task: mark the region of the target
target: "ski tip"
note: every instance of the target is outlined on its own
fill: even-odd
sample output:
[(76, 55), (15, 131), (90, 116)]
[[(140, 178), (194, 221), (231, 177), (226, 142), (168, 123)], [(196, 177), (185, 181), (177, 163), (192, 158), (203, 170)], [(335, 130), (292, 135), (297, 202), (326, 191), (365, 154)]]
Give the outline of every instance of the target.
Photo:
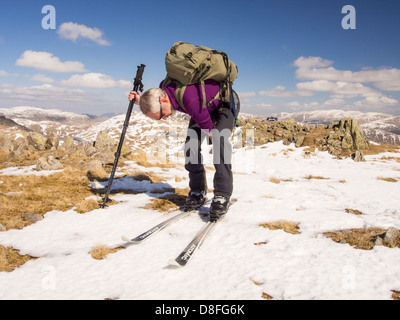
[(134, 244), (139, 243), (137, 242), (132, 240), (125, 236), (123, 236), (121, 237), (123, 241)]
[(174, 259), (170, 259), (168, 262), (169, 266), (176, 268), (181, 268), (182, 266)]

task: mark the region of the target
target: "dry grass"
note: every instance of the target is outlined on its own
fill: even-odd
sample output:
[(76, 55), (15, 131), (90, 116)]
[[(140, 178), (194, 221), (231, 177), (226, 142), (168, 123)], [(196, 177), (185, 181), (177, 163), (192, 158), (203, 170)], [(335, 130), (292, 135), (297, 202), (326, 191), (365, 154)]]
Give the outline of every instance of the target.
[[(378, 228), (361, 228), (357, 229), (351, 229), (341, 230), (334, 232), (326, 232), (322, 234), (326, 236), (336, 242), (346, 244), (353, 246), (357, 249), (370, 250), (375, 246), (375, 242), (377, 238), (383, 236), (387, 230)], [(394, 246), (400, 248), (400, 239), (397, 240)], [(393, 247), (393, 245), (388, 244), (383, 241), (383, 246)]]
[(263, 292), (261, 297), (264, 299), (268, 300), (272, 300), (274, 298), (268, 294), (264, 292)]
[(178, 209), (185, 204), (185, 202), (187, 195), (173, 193), (175, 194), (168, 194), (162, 197), (150, 200), (152, 201), (143, 208), (147, 209), (156, 210), (162, 212), (169, 212), (174, 211)]
[(77, 204), (75, 209), (77, 212), (82, 214), (83, 213), (89, 212), (91, 211), (99, 208), (101, 203), (93, 199), (87, 199)]
[(0, 169), (2, 169), (13, 166), (23, 167), (24, 166), (30, 166), (34, 164), (40, 158), (44, 155), (48, 153), (48, 151), (24, 151), (24, 155), (18, 158), (12, 159), (9, 157), (9, 153), (4, 151), (0, 151)]
[(360, 215), (364, 214), (360, 211), (356, 209), (352, 209), (349, 208), (345, 209), (345, 212), (348, 213), (355, 215)]
[(22, 256), (20, 255), (18, 250), (16, 250), (11, 247), (4, 247), (0, 245), (0, 272), (12, 272), (13, 270), (26, 263), (26, 262), (35, 258), (28, 255), (24, 255)]
[(400, 146), (398, 145), (384, 144), (374, 145), (376, 144), (371, 144), (369, 149), (368, 150), (364, 150), (361, 152), (365, 155), (374, 155), (386, 152), (399, 153), (400, 151)]
[(327, 178), (320, 176), (315, 176), (310, 174), (310, 175), (305, 176), (304, 179), (309, 180), (313, 179), (322, 180), (329, 180), (329, 178)]
[(32, 175), (24, 176), (2, 176), (1, 178), (4, 183), (0, 184), (0, 200), (1, 204), (0, 211), (0, 223), (7, 229), (20, 229), (30, 224), (22, 220), (22, 214), (27, 213), (33, 213), (44, 214), (53, 210), (67, 211), (83, 201), (94, 193), (89, 189), (89, 181), (83, 170), (70, 167), (66, 167), (64, 171), (48, 176), (36, 176)]
[(100, 260), (104, 259), (109, 254), (114, 253), (122, 249), (124, 249), (124, 247), (110, 248), (109, 248), (105, 245), (98, 245), (92, 249), (89, 253), (90, 253), (93, 259)]
[(384, 156), (378, 160), (381, 160), (385, 162), (387, 161), (391, 161), (393, 160), (400, 163), (400, 157), (389, 157)]
[(277, 221), (275, 222), (263, 223), (259, 224), (259, 226), (272, 230), (283, 230), (288, 233), (293, 234), (299, 234), (299, 224), (297, 223), (292, 222), (288, 221)]
[(377, 177), (377, 179), (383, 181), (390, 182), (394, 183), (398, 181), (398, 179), (387, 177)]
[(291, 182), (294, 180), (292, 179), (280, 179), (275, 177), (271, 177), (268, 181), (272, 183), (278, 184), (282, 182)]
[(272, 177), (268, 180), (272, 183), (279, 184), (281, 182), (280, 179), (279, 179), (275, 177)]
[(150, 181), (151, 183), (155, 183), (160, 182), (168, 180), (164, 178), (157, 175), (152, 172), (146, 172), (135, 170), (137, 171), (129, 171), (127, 174), (127, 176), (131, 176), (134, 180), (139, 181)]
[(392, 295), (392, 299), (395, 300), (400, 301), (400, 291), (392, 290), (393, 294)]

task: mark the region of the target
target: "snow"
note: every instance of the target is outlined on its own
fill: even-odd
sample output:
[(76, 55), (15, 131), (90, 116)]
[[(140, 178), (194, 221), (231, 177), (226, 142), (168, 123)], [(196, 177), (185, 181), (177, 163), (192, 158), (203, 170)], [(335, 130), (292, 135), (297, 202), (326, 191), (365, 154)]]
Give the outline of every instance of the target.
[[(185, 268), (175, 269), (168, 266), (168, 260), (176, 257), (207, 220), (198, 214), (193, 214), (169, 226), (140, 245), (133, 245), (108, 255), (104, 260), (94, 260), (88, 252), (101, 243), (113, 248), (123, 245), (122, 234), (133, 238), (172, 215), (142, 208), (153, 199), (162, 196), (152, 191), (173, 187), (185, 187), (188, 181), (186, 171), (179, 167), (165, 171), (154, 168), (140, 168), (166, 176), (168, 181), (153, 184), (121, 177), (114, 181), (114, 188), (128, 188), (141, 193), (111, 196), (120, 203), (104, 209), (97, 209), (85, 214), (79, 214), (72, 209), (66, 212), (54, 211), (46, 213), (44, 219), (23, 229), (0, 232), (0, 244), (20, 250), (20, 254), (28, 254), (36, 257), (10, 273), (0, 272), (0, 299), (96, 299), (115, 298), (120, 299), (211, 300), (259, 300), (264, 292), (276, 299), (391, 299), (392, 290), (400, 291), (400, 249), (376, 246), (370, 251), (353, 249), (350, 245), (337, 243), (321, 234), (340, 229), (373, 227), (386, 228), (391, 227), (400, 228), (400, 182), (385, 182), (376, 177), (391, 177), (400, 180), (400, 163), (387, 158), (400, 156), (388, 153), (365, 157), (367, 162), (357, 163), (350, 159), (339, 160), (324, 152), (315, 152), (307, 157), (302, 149), (276, 142), (259, 147), (236, 149), (234, 153), (234, 197), (238, 199), (223, 221), (219, 223)], [(300, 233), (295, 235), (282, 231), (263, 228), (258, 224), (283, 220), (298, 223)], [(364, 214), (357, 216), (345, 212), (346, 208), (358, 209)], [(124, 169), (139, 168), (134, 162), (127, 162)], [(211, 186), (214, 172), (208, 169), (208, 181)], [(323, 177), (327, 179), (305, 179), (310, 175)], [(280, 183), (271, 183), (270, 178), (280, 179)], [(93, 186), (101, 188), (105, 185), (100, 183)], [(3, 170), (0, 174), (7, 174), (11, 170)], [(174, 182), (177, 175), (182, 181)]]
[(11, 167), (4, 169), (0, 170), (0, 175), (8, 176), (9, 175), (15, 176), (20, 175), (27, 175), (44, 176), (48, 176), (57, 172), (61, 172), (63, 170), (45, 170), (37, 171), (36, 169), (36, 165), (32, 165), (34, 166), (18, 167)]

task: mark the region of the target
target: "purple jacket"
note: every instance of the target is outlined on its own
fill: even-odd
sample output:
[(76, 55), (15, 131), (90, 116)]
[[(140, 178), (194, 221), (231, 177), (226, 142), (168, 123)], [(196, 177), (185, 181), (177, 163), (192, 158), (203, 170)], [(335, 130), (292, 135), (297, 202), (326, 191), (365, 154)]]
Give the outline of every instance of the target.
[[(183, 103), (185, 107), (186, 111), (181, 108), (177, 102), (175, 98), (175, 88), (176, 86), (173, 82), (164, 88), (171, 102), (173, 108), (181, 112), (187, 113), (199, 126), (202, 129), (211, 131), (214, 127), (210, 114), (210, 113), (216, 109), (223, 103), (219, 100), (214, 100), (209, 107), (205, 108), (202, 107), (203, 99), (202, 100), (201, 88), (200, 84), (188, 85), (183, 96)], [(219, 83), (213, 80), (206, 80), (205, 84), (206, 99), (208, 103), (219, 91), (220, 87)], [(161, 82), (160, 87), (161, 89), (163, 81)]]

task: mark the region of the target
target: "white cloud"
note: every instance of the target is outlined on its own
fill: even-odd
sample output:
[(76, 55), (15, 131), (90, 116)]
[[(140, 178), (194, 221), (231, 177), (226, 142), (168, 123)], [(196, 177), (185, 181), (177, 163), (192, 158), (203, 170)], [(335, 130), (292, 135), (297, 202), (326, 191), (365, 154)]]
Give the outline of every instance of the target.
[(327, 67), (333, 64), (333, 61), (322, 59), (324, 58), (318, 57), (299, 57), (299, 58), (295, 60), (294, 65), (300, 69), (304, 69), (317, 68)]
[(77, 61), (69, 61), (61, 62), (59, 58), (48, 52), (42, 52), (36, 51), (26, 50), (16, 62), (17, 66), (27, 67), (31, 67), (36, 69), (54, 72), (66, 73), (75, 72), (84, 72), (86, 71), (83, 64)]
[(11, 76), (15, 76), (15, 77), (19, 75), (16, 73), (11, 74), (3, 70), (0, 70), (0, 76), (7, 77)]
[(354, 103), (355, 106), (360, 109), (370, 109), (374, 110), (381, 109), (389, 107), (398, 106), (399, 102), (398, 100), (383, 96), (377, 97), (379, 96), (370, 96), (368, 97), (367, 97), (363, 100), (358, 101)]
[(256, 96), (256, 92), (238, 92), (239, 97), (241, 98), (245, 98), (252, 97)]
[(67, 22), (60, 25), (57, 32), (61, 38), (70, 40), (75, 42), (79, 39), (87, 39), (92, 41), (100, 45), (104, 46), (108, 46), (111, 44), (103, 38), (104, 34), (100, 29), (96, 28), (91, 28), (81, 24), (71, 22)]
[(338, 96), (348, 97), (365, 96), (363, 97), (372, 96), (377, 96), (382, 95), (377, 91), (360, 83), (352, 83), (340, 81), (315, 80), (314, 81), (304, 82), (299, 83), (295, 86), (300, 90), (312, 91), (325, 92), (329, 92), (333, 95)]
[(294, 63), (297, 68), (296, 73), (297, 79), (314, 80), (341, 81), (346, 82), (372, 83), (376, 87), (382, 90), (391, 91), (400, 91), (400, 69), (392, 68), (369, 69), (356, 72), (348, 70), (338, 70), (332, 67), (333, 61), (325, 60), (319, 57), (299, 57)]
[(75, 75), (71, 76), (68, 80), (61, 81), (61, 84), (67, 86), (76, 87), (99, 88), (112, 88), (114, 87), (129, 88), (132, 86), (131, 82), (124, 80), (115, 81), (111, 76), (99, 73), (87, 73), (80, 75)]
[(18, 87), (14, 85), (10, 84), (0, 84), (0, 94), (3, 99), (15, 100), (34, 101), (46, 101), (44, 102), (53, 101), (57, 102), (60, 101), (64, 101), (75, 102), (88, 101), (90, 97), (85, 91), (77, 89), (72, 90), (67, 88), (62, 88), (54, 86), (50, 84), (44, 84), (39, 86), (23, 87)]
[(49, 83), (53, 83), (55, 80), (42, 74), (38, 74), (34, 75), (31, 79), (31, 80), (36, 81), (44, 82)]
[(261, 91), (260, 90), (259, 95), (263, 96), (278, 97), (286, 97), (307, 96), (311, 96), (315, 94), (312, 91), (308, 90), (304, 90), (300, 88), (299, 89), (301, 90), (291, 91), (286, 91), (286, 88), (283, 86), (276, 86), (276, 87), (266, 91)]
[(292, 107), (299, 107), (301, 105), (300, 102), (296, 101), (293, 101), (286, 104), (289, 106)]

